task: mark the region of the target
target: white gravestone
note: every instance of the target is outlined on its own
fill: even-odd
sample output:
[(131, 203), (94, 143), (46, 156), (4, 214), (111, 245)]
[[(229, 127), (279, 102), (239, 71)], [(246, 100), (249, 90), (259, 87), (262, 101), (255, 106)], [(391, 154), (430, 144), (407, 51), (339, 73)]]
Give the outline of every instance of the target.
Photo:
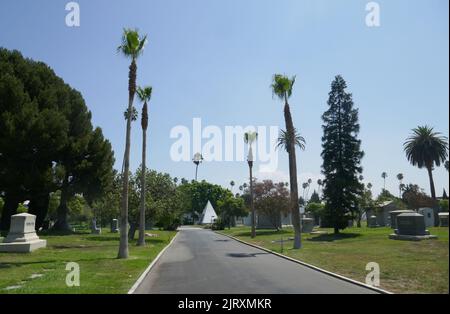
[(94, 234), (101, 234), (101, 228), (97, 227), (96, 223), (96, 219), (95, 218), (92, 220), (92, 224), (91, 233)]
[(3, 243), (0, 243), (0, 252), (31, 252), (42, 247), (46, 247), (47, 241), (39, 239), (36, 233), (35, 228), (35, 224), (36, 216), (30, 214), (24, 213), (11, 216), (11, 223), (10, 230), (6, 238)]
[(117, 233), (119, 232), (118, 223), (118, 219), (112, 219), (111, 226), (111, 233)]

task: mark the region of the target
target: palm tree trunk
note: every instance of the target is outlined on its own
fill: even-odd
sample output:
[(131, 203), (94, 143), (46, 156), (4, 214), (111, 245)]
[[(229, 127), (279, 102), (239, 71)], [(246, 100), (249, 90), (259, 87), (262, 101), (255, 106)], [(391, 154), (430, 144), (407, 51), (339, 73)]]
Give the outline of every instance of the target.
[(294, 229), (294, 243), (293, 248), (298, 249), (302, 247), (301, 238), (301, 219), (299, 209), (298, 191), (297, 174), (296, 158), (295, 147), (295, 133), (289, 106), (286, 94), (285, 101), (284, 114), (286, 126), (286, 130), (289, 135), (289, 150), (288, 154), (289, 158), (289, 165), (290, 187), (292, 222)]
[(139, 233), (139, 237), (137, 245), (140, 246), (144, 246), (145, 244), (145, 205), (146, 183), (146, 177), (145, 179), (146, 173), (146, 132), (147, 131), (143, 130), (143, 143), (142, 160), (142, 164), (141, 187), (141, 199), (140, 210)]
[(129, 68), (129, 98), (126, 135), (126, 140), (125, 155), (123, 177), (122, 204), (120, 222), (120, 242), (119, 247), (118, 258), (128, 258), (128, 200), (129, 178), (129, 160), (130, 156), (131, 136), (131, 126), (133, 103), (135, 93), (136, 89), (136, 77), (137, 67), (134, 58)]
[(432, 171), (432, 167), (431, 166), (427, 166), (427, 169), (430, 183), (430, 187), (431, 195), (434, 200), (436, 200), (436, 196), (434, 182)]
[(196, 182), (197, 180), (198, 168), (199, 164), (196, 164), (195, 179)]

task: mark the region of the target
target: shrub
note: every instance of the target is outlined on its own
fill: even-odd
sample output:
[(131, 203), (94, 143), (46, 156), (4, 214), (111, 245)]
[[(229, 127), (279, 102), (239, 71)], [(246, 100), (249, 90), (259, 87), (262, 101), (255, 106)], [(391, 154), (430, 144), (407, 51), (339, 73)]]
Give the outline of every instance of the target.
[(224, 230), (225, 226), (225, 221), (223, 219), (219, 218), (212, 224), (211, 229), (214, 230)]

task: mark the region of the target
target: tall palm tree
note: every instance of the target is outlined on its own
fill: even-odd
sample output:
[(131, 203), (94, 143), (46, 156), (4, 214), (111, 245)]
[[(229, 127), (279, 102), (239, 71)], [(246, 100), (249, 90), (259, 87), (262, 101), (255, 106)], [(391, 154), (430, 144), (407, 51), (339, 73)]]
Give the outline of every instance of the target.
[(368, 190), (371, 190), (373, 186), (372, 187), (372, 183), (369, 182), (367, 185)]
[(296, 142), (295, 130), (290, 110), (290, 106), (288, 100), (292, 94), (293, 86), (295, 82), (295, 76), (291, 78), (284, 75), (276, 74), (273, 77), (273, 82), (271, 86), (273, 95), (275, 95), (284, 102), (284, 114), (286, 129), (287, 146), (286, 146), (289, 158), (290, 189), (291, 207), (294, 231), (294, 243), (293, 248), (297, 249), (301, 248), (301, 223), (300, 219), (298, 190), (297, 173), (296, 154), (295, 150)]
[(145, 205), (146, 183), (146, 133), (148, 125), (148, 102), (150, 101), (152, 94), (152, 87), (149, 86), (144, 88), (138, 87), (137, 91), (137, 95), (139, 99), (143, 104), (141, 119), (141, 125), (143, 134), (142, 141), (142, 162), (141, 185), (140, 213), (139, 232), (139, 236), (137, 244), (139, 246), (145, 246)]
[(256, 236), (256, 221), (254, 204), (253, 185), (253, 175), (252, 171), (254, 159), (253, 156), (252, 147), (252, 143), (256, 140), (258, 136), (258, 132), (246, 132), (244, 136), (244, 141), (249, 147), (248, 157), (247, 159), (249, 168), (250, 180), (250, 195), (251, 217), (251, 238), (257, 237)]
[(309, 183), (305, 182), (302, 184), (303, 192), (303, 199), (306, 203), (306, 189), (308, 188), (308, 184)]
[(231, 182), (230, 180), (231, 192), (233, 192), (233, 189), (235, 185), (235, 183), (233, 180)]
[(309, 194), (311, 185), (312, 184), (312, 180), (310, 177), (307, 181), (308, 185), (307, 190), (307, 198), (309, 198)]
[(193, 162), (196, 166), (195, 177), (195, 181), (197, 181), (198, 169), (199, 164), (203, 161), (203, 157), (202, 154), (198, 153), (196, 153), (193, 158)]
[(397, 176), (397, 178), (399, 182), (399, 198), (401, 198), (402, 191), (403, 187), (403, 183), (402, 182), (404, 178), (404, 175), (402, 173), (398, 173)]
[(128, 29), (124, 29), (122, 37), (122, 44), (116, 49), (126, 57), (131, 59), (131, 63), (129, 67), (128, 96), (128, 109), (126, 133), (126, 142), (123, 167), (123, 183), (120, 228), (120, 243), (119, 247), (118, 258), (128, 258), (128, 198), (129, 176), (129, 164), (131, 140), (131, 124), (133, 108), (133, 102), (136, 91), (137, 63), (136, 62), (138, 58), (142, 53), (147, 40), (147, 35), (140, 36), (138, 30)]
[(386, 190), (386, 179), (388, 176), (389, 175), (385, 172), (382, 172), (381, 177), (383, 178), (384, 182), (383, 190)]
[(318, 189), (318, 193), (320, 196), (320, 190), (323, 184), (323, 181), (320, 179), (317, 180)]
[(448, 154), (448, 138), (443, 136), (438, 132), (434, 132), (433, 128), (426, 125), (424, 126), (419, 126), (413, 129), (411, 134), (404, 144), (404, 149), (407, 158), (413, 166), (418, 166), (420, 169), (425, 167), (427, 169), (430, 183), (431, 198), (436, 199), (435, 187), (432, 172), (435, 166), (439, 166), (446, 161)]

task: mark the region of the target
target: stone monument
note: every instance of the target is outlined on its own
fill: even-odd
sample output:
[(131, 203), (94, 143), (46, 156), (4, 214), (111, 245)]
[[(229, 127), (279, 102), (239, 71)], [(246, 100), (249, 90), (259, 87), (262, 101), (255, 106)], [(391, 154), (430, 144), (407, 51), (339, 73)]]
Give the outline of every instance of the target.
[(47, 241), (39, 239), (36, 233), (35, 228), (35, 224), (36, 216), (27, 213), (24, 213), (11, 216), (11, 223), (10, 230), (6, 238), (3, 243), (0, 243), (0, 252), (31, 252), (37, 249), (41, 248), (46, 247)]
[(428, 227), (433, 227), (435, 226), (435, 222), (434, 211), (432, 208), (419, 208), (418, 213), (424, 216), (425, 222), (425, 226)]
[(96, 223), (96, 219), (94, 218), (92, 221), (92, 226), (91, 233), (94, 234), (101, 234), (101, 228), (97, 227)]
[(302, 218), (302, 233), (311, 233), (313, 231), (314, 225), (314, 219), (312, 218)]
[(117, 233), (119, 232), (118, 223), (118, 219), (112, 219), (111, 226), (111, 233)]
[(369, 217), (367, 221), (367, 226), (370, 228), (374, 228), (379, 227), (377, 223), (377, 217), (373, 215)]
[(430, 233), (425, 227), (425, 220), (423, 215), (414, 212), (412, 213), (407, 213), (399, 214), (396, 218), (397, 229), (395, 229), (395, 233), (388, 236), (390, 239), (401, 240), (419, 241), (426, 239), (434, 239), (438, 237), (434, 235), (430, 235)]
[(448, 212), (438, 213), (439, 219), (440, 227), (449, 227), (448, 223), (449, 221), (449, 214)]
[(401, 214), (406, 213), (414, 213), (414, 211), (412, 210), (394, 210), (396, 211), (392, 211), (388, 214), (390, 214), (390, 224), (392, 229), (397, 229), (396, 217)]

